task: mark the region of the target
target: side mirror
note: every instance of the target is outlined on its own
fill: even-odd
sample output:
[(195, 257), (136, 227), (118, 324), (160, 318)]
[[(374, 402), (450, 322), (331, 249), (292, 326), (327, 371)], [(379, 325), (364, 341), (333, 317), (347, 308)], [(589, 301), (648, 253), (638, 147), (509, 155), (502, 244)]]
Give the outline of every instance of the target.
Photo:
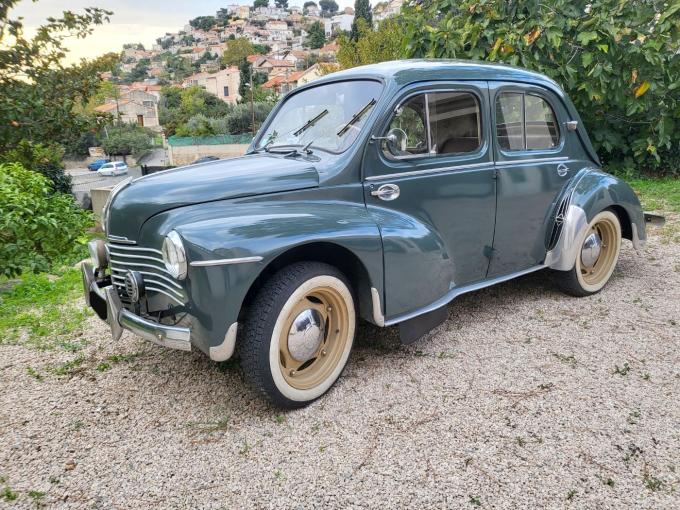
[(399, 156), (405, 152), (407, 147), (407, 134), (401, 129), (397, 128), (393, 128), (383, 137), (372, 136), (371, 140), (376, 141), (380, 141), (384, 143), (390, 153), (395, 156)]

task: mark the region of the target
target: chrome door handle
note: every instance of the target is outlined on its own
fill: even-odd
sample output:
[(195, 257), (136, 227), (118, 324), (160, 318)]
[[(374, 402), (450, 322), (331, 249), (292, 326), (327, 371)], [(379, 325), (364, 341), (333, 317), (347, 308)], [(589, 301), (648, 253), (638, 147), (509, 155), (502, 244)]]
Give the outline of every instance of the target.
[(561, 177), (562, 177), (566, 176), (569, 170), (568, 166), (563, 163), (560, 163), (557, 167), (557, 174)]
[(389, 201), (394, 200), (399, 197), (400, 193), (400, 188), (395, 184), (382, 184), (377, 190), (371, 191), (371, 195), (385, 201)]

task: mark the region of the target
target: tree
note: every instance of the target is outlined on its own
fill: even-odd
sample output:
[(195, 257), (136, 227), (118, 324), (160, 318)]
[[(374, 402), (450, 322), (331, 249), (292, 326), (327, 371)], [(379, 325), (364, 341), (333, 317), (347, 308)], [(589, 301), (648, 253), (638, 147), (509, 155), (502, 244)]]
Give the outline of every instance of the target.
[(275, 0), (275, 3), (276, 7), (284, 9), (287, 9), (288, 7), (288, 0)]
[(321, 22), (317, 21), (312, 23), (307, 30), (308, 34), (307, 38), (306, 43), (311, 49), (318, 49), (322, 47), (326, 42), (324, 29)]
[(218, 118), (227, 115), (230, 110), (231, 106), (197, 85), (183, 89), (179, 87), (164, 87), (161, 91), (161, 98), (159, 110), (159, 120), (164, 129), (165, 133), (169, 136), (173, 135), (185, 125), (189, 119), (199, 114), (212, 118)]
[(189, 24), (194, 28), (202, 30), (207, 31), (214, 27), (217, 23), (217, 19), (213, 16), (200, 16), (190, 20)]
[(138, 81), (142, 81), (148, 77), (148, 72), (150, 63), (149, 59), (144, 58), (139, 60), (133, 69), (123, 77), (122, 81), (125, 83), (132, 83)]
[(329, 16), (337, 12), (339, 7), (335, 0), (320, 0), (318, 4), (322, 11), (322, 16)]
[(401, 20), (409, 57), (466, 58), (509, 63), (547, 74), (562, 86), (575, 104), (604, 162), (612, 168), (676, 172), (680, 164), (680, 62), (680, 2), (656, 0), (622, 2), (618, 0), (543, 0), (539, 2), (509, 2), (505, 0), (463, 0), (453, 4), (447, 0), (404, 4)]
[(112, 13), (103, 9), (87, 8), (83, 14), (65, 11), (61, 17), (51, 18), (35, 30), (35, 36), (29, 39), (25, 34), (21, 19), (10, 19), (9, 12), (19, 0), (2, 0), (0, 6), (0, 99), (0, 154), (16, 146), (22, 139), (39, 142), (50, 141), (64, 145), (68, 149), (79, 139), (81, 134), (91, 128), (94, 119), (85, 113), (83, 107), (96, 91), (101, 80), (99, 74), (105, 71), (112, 71), (119, 60), (119, 55), (109, 54), (97, 59), (67, 66), (62, 63), (67, 50), (64, 46), (65, 41), (74, 37), (83, 38), (90, 34), (96, 26), (107, 22)]
[(229, 41), (223, 54), (221, 60), (222, 65), (226, 67), (231, 66), (237, 66), (250, 55), (255, 53), (255, 49), (250, 41), (244, 37), (240, 37)]
[(140, 127), (135, 124), (129, 124), (108, 128), (108, 136), (104, 140), (102, 145), (105, 152), (109, 155), (121, 156), (125, 157), (132, 154), (138, 156), (151, 148), (152, 133), (147, 129)]
[(303, 10), (305, 10), (312, 6), (314, 7), (318, 7), (317, 3), (313, 1), (306, 1), (303, 5)]
[(249, 91), (252, 71), (252, 64), (244, 58), (241, 63), (239, 67), (240, 76), (240, 80), (238, 92), (242, 99), (243, 100), (249, 100), (249, 97), (247, 95)]
[(267, 0), (254, 0), (253, 7), (255, 9), (259, 8), (260, 7), (268, 7), (269, 5), (269, 1)]
[(19, 163), (25, 168), (41, 174), (50, 182), (53, 190), (62, 193), (71, 193), (71, 177), (64, 172), (64, 166), (62, 162), (64, 154), (64, 149), (60, 145), (54, 144), (47, 144), (33, 143), (23, 139), (17, 146), (0, 155), (0, 163)]
[(372, 12), (369, 0), (355, 0), (355, 15), (351, 29), (351, 40), (357, 41), (360, 35), (358, 26), (359, 20), (364, 20), (369, 27), (372, 26)]
[(338, 39), (340, 48), (337, 54), (337, 59), (342, 68), (350, 68), (355, 66), (406, 58), (406, 41), (404, 35), (403, 27), (399, 18), (393, 17), (381, 21), (375, 30), (362, 19), (357, 24), (359, 35), (357, 41), (343, 33)]

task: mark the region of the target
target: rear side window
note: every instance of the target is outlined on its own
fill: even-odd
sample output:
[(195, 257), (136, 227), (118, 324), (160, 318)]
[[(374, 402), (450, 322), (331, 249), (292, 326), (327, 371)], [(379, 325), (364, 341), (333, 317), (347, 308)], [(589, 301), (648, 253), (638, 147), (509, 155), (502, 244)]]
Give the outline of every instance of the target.
[(534, 150), (549, 150), (558, 147), (560, 136), (559, 129), (554, 111), (548, 102), (540, 96), (522, 93), (508, 92), (499, 95), (496, 102), (496, 135), (499, 146), (505, 151)]

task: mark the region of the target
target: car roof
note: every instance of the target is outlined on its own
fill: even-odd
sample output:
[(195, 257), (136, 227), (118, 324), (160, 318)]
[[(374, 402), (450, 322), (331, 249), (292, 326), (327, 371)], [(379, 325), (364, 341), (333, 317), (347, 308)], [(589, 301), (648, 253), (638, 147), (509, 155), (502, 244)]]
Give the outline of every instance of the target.
[(439, 80), (493, 80), (527, 82), (548, 85), (552, 88), (559, 87), (555, 81), (539, 73), (513, 66), (469, 60), (431, 59), (410, 59), (385, 62), (361, 66), (333, 73), (314, 81), (315, 85), (325, 81), (333, 81), (338, 79), (363, 78), (377, 78), (403, 85), (416, 82)]

